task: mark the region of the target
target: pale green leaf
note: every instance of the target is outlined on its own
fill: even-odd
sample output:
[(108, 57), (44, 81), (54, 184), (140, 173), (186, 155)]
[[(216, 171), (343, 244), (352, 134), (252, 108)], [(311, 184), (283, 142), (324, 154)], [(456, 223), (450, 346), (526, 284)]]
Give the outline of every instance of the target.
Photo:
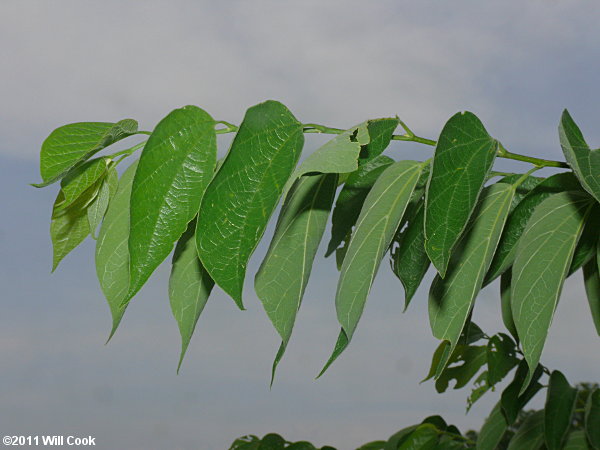
[(185, 231), (189, 222), (195, 217), (198, 212), (203, 194), (214, 173), (216, 162), (216, 142), (215, 123), (208, 113), (195, 106), (185, 106), (170, 113), (159, 122), (143, 149), (133, 183), (131, 198), (130, 236), (129, 241), (130, 263), (130, 285), (124, 303), (128, 302), (139, 290), (157, 267), (171, 252), (175, 243)]
[(550, 376), (545, 406), (545, 440), (548, 450), (560, 450), (571, 425), (572, 414), (575, 408), (577, 397), (577, 389), (571, 387), (562, 373), (554, 370)]
[[(512, 277), (511, 304), (514, 319), (524, 355), (530, 367), (530, 375), (538, 364), (544, 344), (573, 254), (591, 204), (591, 199), (586, 194), (569, 191), (555, 194), (545, 199), (535, 210), (528, 222), (522, 237), (519, 241)], [(525, 389), (528, 383), (526, 382), (521, 389)]]
[(96, 240), (96, 230), (101, 223), (107, 210), (109, 203), (114, 196), (118, 187), (118, 173), (114, 167), (109, 167), (100, 187), (96, 198), (88, 208), (87, 213), (89, 223), (92, 237)]
[(223, 164), (208, 187), (203, 200), (197, 226), (196, 238), (200, 257), (204, 266), (216, 283), (235, 300), (239, 307), (243, 309), (242, 290), (248, 261), (262, 236), (281, 195), (285, 184), (295, 167), (301, 152), (304, 140), (302, 125), (285, 106), (278, 102), (270, 101), (252, 107), (248, 110)]
[(462, 239), (459, 247), (454, 254), (445, 279), (438, 274), (431, 285), (429, 300), (429, 317), (433, 334), (436, 338), (449, 341), (451, 345), (451, 352), (456, 345), (478, 293), (482, 285), (484, 276), (487, 271), (507, 217), (514, 192), (513, 186), (502, 183), (497, 183), (485, 189), (478, 204), (472, 220)]
[(138, 123), (132, 119), (125, 119), (115, 123), (93, 122), (84, 122), (65, 125), (53, 131), (46, 139), (42, 145), (40, 157), (40, 171), (43, 182), (33, 186), (42, 187), (51, 184), (66, 175), (69, 170), (88, 159), (102, 149), (120, 140), (137, 133)]
[(544, 411), (536, 411), (524, 421), (511, 440), (508, 447), (508, 450), (536, 450), (541, 448), (544, 442)]
[(295, 320), (311, 271), (314, 259), (325, 230), (337, 185), (337, 174), (327, 174), (326, 175), (304, 176), (296, 181), (287, 196), (278, 219), (274, 236), (267, 253), (255, 278), (255, 290), (266, 312), (282, 340), (281, 346), (273, 365), (272, 377), (289, 341)]
[(128, 246), (130, 215), (130, 198), (134, 176), (139, 162), (135, 160), (125, 171), (119, 181), (116, 193), (109, 205), (101, 227), (96, 245), (95, 259), (97, 276), (102, 290), (107, 300), (112, 316), (112, 327), (109, 338), (114, 334), (123, 316), (125, 309), (121, 304), (127, 293), (129, 285), (129, 250)]
[(435, 151), (428, 187), (426, 192), (425, 223), (426, 248), (428, 255), (442, 277), (445, 277), (451, 255), (463, 232), (476, 205), (480, 193), (491, 169), (498, 149), (498, 143), (487, 132), (478, 118), (470, 112), (458, 113), (448, 120), (441, 133)]
[(169, 281), (169, 296), (172, 313), (178, 325), (182, 341), (181, 350), (177, 371), (179, 371), (200, 314), (204, 308), (213, 287), (214, 283), (200, 262), (194, 237), (196, 224), (193, 220), (176, 245), (172, 263), (172, 268)]

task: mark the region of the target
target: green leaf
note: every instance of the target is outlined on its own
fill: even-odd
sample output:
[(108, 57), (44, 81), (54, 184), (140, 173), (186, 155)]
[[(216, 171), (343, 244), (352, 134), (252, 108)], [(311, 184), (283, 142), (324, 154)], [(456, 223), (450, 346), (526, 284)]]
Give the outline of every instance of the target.
[(369, 120), (367, 126), (369, 137), (369, 142), (361, 148), (359, 160), (359, 166), (368, 162), (379, 156), (390, 144), (393, 134), (399, 123), (399, 119), (397, 118), (384, 118), (372, 120)]
[(453, 116), (445, 125), (441, 133), (436, 147), (431, 174), (426, 194), (425, 221), (426, 250), (431, 260), (442, 277), (445, 276), (452, 252), (468, 223), (486, 179), (492, 167), (498, 148), (498, 143), (487, 132), (478, 118), (470, 112), (461, 112)]
[(585, 432), (582, 430), (575, 430), (577, 431), (572, 431), (569, 435), (563, 448), (563, 450), (587, 450), (589, 449), (586, 438)]
[(383, 450), (397, 450), (401, 442), (403, 442), (404, 438), (411, 434), (419, 425), (413, 425), (402, 429), (392, 435), (388, 440)]
[(590, 444), (596, 449), (600, 449), (600, 426), (597, 425), (600, 424), (600, 389), (596, 388), (588, 397), (585, 408), (585, 431)]
[(580, 130), (566, 109), (563, 112), (559, 126), (559, 136), (562, 149), (567, 161), (577, 176), (585, 190), (593, 196), (600, 202), (600, 149), (591, 150), (585, 140)]
[(394, 162), (391, 158), (381, 155), (366, 163), (360, 166), (357, 171), (351, 173), (340, 192), (336, 201), (332, 216), (332, 224), (331, 237), (326, 254), (327, 257), (336, 250), (351, 231), (357, 220), (366, 197), (375, 182), (382, 172)]
[(518, 173), (510, 175), (501, 178), (498, 182), (516, 185), (515, 193), (511, 205), (511, 213), (519, 203), (538, 185), (544, 180), (544, 178), (532, 176), (531, 175), (527, 176), (523, 179), (523, 174)]
[(64, 201), (58, 206), (58, 210), (66, 208), (70, 205), (89, 188), (94, 185), (105, 175), (109, 161), (105, 158), (96, 158), (80, 165), (69, 172), (61, 181), (61, 189), (64, 195)]
[(430, 450), (435, 448), (439, 437), (437, 428), (431, 424), (421, 424), (411, 433), (406, 437), (403, 440), (397, 448), (400, 450)]
[(259, 446), (257, 450), (283, 450), (285, 446), (286, 442), (284, 438), (278, 434), (273, 433), (269, 433), (263, 437)]
[(582, 233), (575, 249), (572, 261), (567, 276), (571, 275), (578, 270), (588, 261), (596, 255), (600, 226), (600, 204), (595, 204), (589, 214), (583, 229)]
[(69, 207), (63, 209), (59, 207), (64, 201), (64, 193), (60, 191), (54, 204), (50, 228), (50, 233), (53, 246), (53, 260), (52, 273), (55, 270), (62, 259), (80, 244), (90, 233), (90, 229), (87, 217), (87, 207), (94, 201), (97, 191), (96, 187), (92, 186), (78, 198), (76, 202), (72, 203)]
[(577, 389), (571, 387), (562, 373), (554, 370), (550, 376), (545, 406), (545, 437), (546, 445), (549, 450), (561, 449), (563, 443), (571, 425), (571, 419), (575, 408), (577, 397)]
[(114, 143), (127, 137), (137, 133), (138, 123), (132, 119), (125, 119), (116, 123), (88, 122), (69, 124), (56, 129), (48, 136), (42, 145), (40, 157), (40, 171), (43, 182), (34, 186), (43, 187), (53, 183), (66, 175), (69, 170), (88, 159), (96, 153)]
[(448, 361), (446, 366), (440, 374), (436, 381), (435, 386), (437, 392), (442, 393), (446, 391), (449, 385), (450, 381), (455, 380), (456, 382), (453, 389), (459, 389), (465, 386), (477, 373), (486, 362), (486, 357), (487, 351), (486, 346), (474, 346), (458, 345), (455, 349)]
[(600, 274), (597, 262), (597, 257), (594, 257), (583, 266), (583, 270), (585, 289), (593, 321), (598, 335), (600, 336)]
[(102, 290), (108, 303), (112, 317), (112, 327), (109, 337), (109, 341), (115, 332), (121, 320), (125, 310), (121, 304), (127, 293), (129, 285), (129, 250), (128, 246), (130, 214), (130, 199), (133, 180), (139, 161), (134, 161), (125, 171), (119, 181), (116, 193), (109, 205), (98, 236), (95, 258), (97, 276)]
[(517, 343), (519, 342), (519, 338), (513, 316), (511, 302), (511, 290), (512, 270), (509, 269), (502, 273), (500, 282), (501, 312), (503, 322), (506, 328), (511, 334)]
[[(590, 198), (584, 194), (572, 191), (554, 194), (543, 201), (535, 210), (528, 222), (519, 244), (513, 268), (511, 303), (515, 323), (525, 358), (531, 369), (530, 376), (538, 363), (562, 288), (563, 283), (572, 259), (575, 247), (582, 230), (585, 219), (590, 209)], [(522, 390), (529, 384), (524, 383)]]
[(114, 196), (118, 187), (118, 173), (114, 167), (110, 167), (107, 171), (106, 175), (99, 188), (97, 196), (93, 203), (88, 207), (87, 212), (88, 220), (90, 227), (92, 237), (96, 240), (96, 231), (103, 219), (111, 200)]
[(424, 207), (423, 203), (418, 203), (417, 210), (413, 218), (409, 220), (407, 227), (402, 231), (396, 239), (398, 246), (392, 255), (392, 268), (394, 273), (400, 280), (403, 285), (405, 292), (405, 311), (408, 306), (417, 289), (422, 281), (430, 265), (430, 261), (425, 250), (424, 217)]
[(536, 450), (542, 447), (544, 440), (544, 411), (536, 411), (523, 422), (523, 423), (509, 443), (508, 450)]
[(495, 450), (502, 439), (508, 427), (508, 424), (502, 412), (501, 403), (497, 403), (484, 423), (478, 435), (476, 446), (477, 450)]
[(203, 194), (214, 173), (216, 162), (216, 143), (215, 122), (206, 112), (195, 106), (186, 106), (172, 112), (159, 122), (143, 149), (133, 183), (131, 198), (130, 236), (129, 241), (130, 263), (130, 284), (128, 293), (123, 302), (127, 303), (139, 290), (157, 267), (171, 252), (174, 244), (186, 230), (188, 223), (197, 215)]
[(350, 341), (362, 314), (367, 297), (382, 259), (392, 240), (404, 213), (424, 165), (414, 161), (399, 161), (388, 167), (378, 179), (366, 198), (342, 266), (336, 294), (336, 308), (338, 320), (343, 328), (332, 356), (321, 373), (338, 357)]
[(178, 325), (182, 341), (181, 350), (177, 371), (179, 370), (200, 315), (205, 306), (213, 287), (214, 283), (200, 262), (194, 237), (196, 224), (193, 220), (176, 245), (172, 263), (172, 268), (169, 281), (169, 296), (172, 313)]
[(255, 278), (255, 289), (269, 318), (282, 339), (281, 346), (273, 365), (272, 383), (276, 368), (288, 344), (296, 317), (311, 271), (314, 260), (325, 229), (337, 186), (337, 174), (326, 174), (313, 176), (304, 176), (297, 180), (289, 192), (280, 213), (272, 242)]
[(487, 353), (488, 375), (487, 380), (489, 385), (492, 386), (499, 382), (520, 362), (516, 356), (516, 345), (510, 337), (500, 332), (499, 334), (492, 336), (488, 342), (487, 349)]
[(544, 200), (555, 193), (571, 190), (580, 190), (581, 186), (574, 175), (569, 172), (567, 173), (560, 173), (547, 178), (541, 182), (526, 195), (509, 216), (495, 255), (485, 280), (484, 285), (488, 284), (507, 270), (513, 264), (516, 254), (517, 244), (524, 231), (527, 224), (536, 207)]
[(384, 450), (387, 442), (379, 440), (380, 441), (376, 441), (370, 442), (359, 447), (357, 450)]
[(469, 226), (464, 235), (459, 247), (454, 254), (447, 275), (443, 279), (438, 273), (431, 286), (429, 300), (429, 317), (433, 334), (436, 338), (449, 341), (451, 345), (451, 352), (456, 345), (472, 308), (476, 297), (482, 285), (484, 276), (488, 268), (508, 214), (514, 190), (513, 186), (502, 183), (497, 183), (485, 189)]
[(501, 404), (504, 415), (509, 425), (512, 425), (516, 420), (519, 413), (530, 400), (531, 400), (543, 386), (537, 380), (541, 377), (543, 370), (542, 366), (538, 364), (533, 376), (528, 384), (525, 384), (528, 378), (528, 374), (529, 370), (526, 361), (522, 360), (518, 367), (513, 380), (504, 390), (501, 395)]
[(254, 106), (248, 110), (223, 164), (206, 191), (202, 204), (197, 227), (196, 239), (200, 257), (206, 269), (218, 285), (234, 299), (239, 307), (243, 309), (242, 290), (248, 261), (263, 234), (269, 219), (276, 206), (285, 184), (297, 163), (304, 142), (303, 127), (285, 106), (275, 101), (270, 101)]

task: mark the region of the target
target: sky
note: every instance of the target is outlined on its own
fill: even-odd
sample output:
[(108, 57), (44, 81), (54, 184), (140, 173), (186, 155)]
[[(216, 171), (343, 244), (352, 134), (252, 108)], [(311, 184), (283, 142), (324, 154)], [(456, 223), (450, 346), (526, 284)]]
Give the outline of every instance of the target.
[[(499, 395), (492, 392), (465, 416), (466, 390), (437, 394), (432, 383), (421, 383), (437, 343), (428, 328), (425, 282), (405, 314), (401, 286), (383, 263), (352, 344), (321, 380), (313, 380), (332, 349), (338, 332), (333, 301), (337, 274), (332, 260), (319, 254), (290, 345), (270, 391), (269, 374), (279, 341), (252, 289), (252, 276), (267, 248), (261, 244), (251, 262), (244, 293), (248, 311), (238, 311), (231, 299), (216, 289), (201, 317), (180, 374), (175, 375), (180, 341), (167, 299), (168, 263), (162, 266), (133, 301), (114, 339), (104, 347), (111, 319), (96, 279), (93, 261), (94, 242), (89, 240), (67, 257), (52, 276), (49, 218), (56, 187), (37, 190), (28, 185), (39, 180), (39, 146), (52, 129), (69, 122), (135, 119), (148, 131), (170, 110), (190, 103), (200, 106), (216, 118), (238, 123), (248, 107), (270, 98), (284, 102), (301, 121), (346, 128), (369, 118), (399, 115), (420, 135), (435, 139), (447, 119), (459, 110), (475, 111), (491, 134), (514, 152), (562, 160), (556, 127), (563, 108), (568, 107), (592, 147), (600, 145), (598, 77), (600, 54), (597, 23), (600, 7), (595, 1), (491, 1), (487, 2), (309, 1), (295, 3), (279, 1), (24, 1), (8, 0), (0, 3), (0, 199), (3, 213), (0, 222), (0, 361), (0, 432), (4, 435), (70, 434), (96, 437), (97, 449), (225, 449), (239, 435), (277, 431), (292, 441), (303, 439), (348, 450), (370, 440), (386, 438), (395, 431), (437, 412), (462, 428), (479, 427)], [(596, 355), (600, 341), (593, 330), (579, 272), (567, 280), (542, 361), (564, 372), (572, 382), (600, 379)], [(474, 318), (489, 334), (501, 330), (497, 283), (480, 293)], [(395, 158), (429, 158), (432, 149), (396, 143), (387, 152)], [(306, 154), (324, 142), (321, 136), (307, 137)], [(526, 165), (501, 160), (500, 170), (523, 170)], [(221, 139), (221, 153), (226, 151), (228, 138)]]

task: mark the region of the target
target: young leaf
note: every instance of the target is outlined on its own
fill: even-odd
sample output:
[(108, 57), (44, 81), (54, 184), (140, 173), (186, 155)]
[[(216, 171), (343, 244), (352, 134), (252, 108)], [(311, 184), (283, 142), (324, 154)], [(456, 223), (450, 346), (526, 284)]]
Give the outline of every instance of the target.
[(217, 284), (234, 299), (239, 307), (243, 309), (242, 290), (248, 261), (264, 232), (268, 221), (276, 206), (283, 189), (299, 158), (304, 140), (302, 125), (283, 104), (273, 101), (269, 101), (249, 108), (222, 166), (207, 189), (203, 199), (196, 232), (197, 246), (203, 265)]
[(537, 450), (544, 444), (544, 411), (536, 411), (524, 421), (511, 440), (508, 447), (508, 450)]
[(92, 186), (98, 182), (105, 174), (107, 170), (108, 160), (105, 158), (97, 158), (84, 163), (70, 171), (61, 181), (61, 189), (64, 195), (64, 201), (58, 206), (58, 210), (66, 208), (70, 205), (81, 195)]
[(594, 257), (583, 266), (583, 273), (586, 293), (593, 321), (598, 335), (600, 336), (600, 273), (596, 259), (598, 257)]
[(511, 302), (511, 290), (512, 270), (510, 269), (501, 274), (500, 287), (501, 309), (502, 320), (505, 326), (517, 343), (519, 342), (519, 338), (513, 316)]
[(585, 408), (585, 431), (590, 444), (596, 449), (600, 449), (600, 426), (597, 425), (600, 424), (600, 389), (596, 388), (588, 397)]
[(453, 256), (453, 261), (445, 278), (438, 274), (431, 285), (429, 300), (429, 317), (433, 334), (436, 338), (449, 341), (453, 350), (457, 343), (477, 295), (482, 285), (484, 276), (487, 271), (507, 217), (514, 191), (513, 186), (502, 183), (497, 183), (485, 189), (483, 193), (468, 229), (465, 233), (458, 248)]
[(120, 306), (127, 293), (129, 285), (129, 250), (128, 246), (130, 214), (130, 200), (133, 180), (139, 161), (135, 161), (125, 171), (119, 181), (116, 193), (109, 205), (101, 227), (96, 245), (95, 259), (97, 276), (102, 290), (108, 303), (112, 317), (112, 328), (108, 339), (113, 336), (123, 316), (125, 309)]
[(182, 341), (181, 350), (177, 371), (178, 373), (199, 317), (215, 284), (203, 267), (199, 259), (194, 237), (196, 224), (193, 220), (176, 245), (172, 263), (172, 268), (169, 281), (169, 296), (172, 313), (178, 325)]
[(462, 234), (476, 205), (479, 194), (491, 169), (497, 152), (498, 144), (487, 132), (478, 118), (470, 112), (462, 112), (455, 115), (446, 123), (441, 133), (436, 147), (429, 184), (426, 192), (425, 223), (426, 251), (443, 279), (445, 276), (452, 251)]
[[(511, 296), (511, 304), (515, 323), (525, 358), (530, 366), (530, 376), (538, 363), (567, 272), (572, 260), (574, 250), (582, 230), (585, 219), (592, 204), (588, 195), (578, 192), (571, 191), (554, 194), (543, 201), (535, 210), (528, 222), (519, 244), (513, 268)], [(528, 383), (526, 382), (521, 389), (525, 389)]]
[(331, 237), (326, 254), (327, 257), (337, 249), (351, 231), (356, 222), (365, 199), (369, 191), (377, 179), (385, 169), (391, 165), (394, 161), (386, 156), (381, 155), (360, 166), (357, 171), (350, 174), (338, 196), (332, 216), (332, 224)]
[(565, 173), (559, 173), (545, 179), (529, 192), (515, 208), (508, 218), (505, 228), (484, 283), (485, 286), (495, 279), (507, 270), (513, 263), (516, 255), (517, 243), (522, 235), (527, 223), (537, 206), (544, 200), (553, 194), (565, 191), (576, 190), (580, 190), (581, 187), (575, 176), (570, 172)]
[(43, 187), (53, 183), (66, 175), (69, 170), (88, 159), (102, 149), (120, 140), (137, 133), (138, 123), (132, 119), (125, 119), (116, 123), (88, 122), (69, 124), (56, 129), (48, 136), (42, 145), (40, 157), (40, 171), (43, 182), (34, 186)]
[(577, 398), (577, 389), (571, 387), (562, 373), (558, 371), (553, 371), (550, 377), (545, 407), (545, 439), (548, 450), (557, 450), (562, 448), (562, 444), (570, 428), (572, 415), (574, 411)]
[(269, 318), (282, 339), (281, 345), (273, 364), (272, 381), (278, 364), (289, 341), (295, 320), (311, 271), (313, 262), (325, 229), (337, 186), (337, 174), (325, 174), (313, 176), (304, 176), (296, 181), (287, 196), (278, 219), (274, 236), (266, 255), (255, 278), (255, 289)]
[(88, 221), (89, 223), (92, 237), (96, 240), (96, 231), (103, 219), (109, 204), (111, 200), (114, 196), (118, 187), (118, 174), (114, 166), (107, 169), (107, 173), (100, 187), (96, 198), (87, 210)]
[(416, 208), (416, 212), (413, 218), (409, 220), (407, 227), (400, 234), (397, 239), (398, 246), (392, 255), (392, 269), (403, 285), (405, 292), (405, 311), (427, 271), (430, 265), (430, 261), (425, 250), (424, 219), (424, 206), (421, 201)]
[(129, 247), (130, 257), (130, 284), (128, 293), (123, 302), (127, 303), (136, 294), (153, 272), (172, 250), (174, 244), (186, 230), (188, 224), (198, 212), (203, 194), (214, 173), (216, 162), (216, 143), (215, 122), (206, 112), (195, 106), (185, 106), (170, 113), (158, 124), (143, 149), (132, 186)]
[(508, 427), (508, 424), (502, 412), (501, 403), (497, 403), (484, 423), (478, 435), (476, 446), (477, 450), (494, 450), (496, 449)]
[(382, 259), (390, 244), (418, 181), (423, 165), (414, 161), (399, 161), (388, 167), (378, 179), (367, 196), (341, 268), (341, 273), (336, 292), (336, 308), (338, 320), (343, 328), (335, 350), (326, 367), (330, 365), (345, 348), (351, 339), (362, 313), (369, 292)]
[(585, 140), (580, 130), (566, 109), (563, 112), (559, 126), (559, 136), (562, 149), (567, 161), (577, 176), (585, 190), (593, 196), (600, 203), (600, 149), (591, 150)]

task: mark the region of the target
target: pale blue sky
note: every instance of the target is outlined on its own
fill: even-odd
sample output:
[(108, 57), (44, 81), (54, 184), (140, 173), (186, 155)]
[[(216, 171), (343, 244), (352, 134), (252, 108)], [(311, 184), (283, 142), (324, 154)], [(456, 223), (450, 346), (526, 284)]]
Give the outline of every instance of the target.
[[(148, 130), (172, 108), (196, 103), (217, 118), (238, 122), (247, 107), (271, 97), (285, 103), (301, 121), (345, 127), (369, 118), (398, 114), (421, 134), (435, 139), (445, 120), (460, 109), (475, 111), (493, 135), (515, 152), (562, 159), (556, 128), (562, 108), (568, 107), (592, 145), (598, 147), (600, 43), (597, 24), (600, 7), (594, 1), (497, 1), (483, 2), (311, 1), (295, 3), (274, 1), (218, 2), (176, 1), (7, 1), (0, 3), (0, 102), (0, 196), (3, 214), (0, 223), (0, 284), (3, 293), (0, 320), (0, 434), (75, 434), (95, 436), (100, 449), (223, 449), (238, 435), (277, 431), (292, 439), (307, 439), (345, 449), (376, 438), (385, 438), (399, 428), (437, 412), (462, 427), (478, 427), (497, 398), (493, 393), (465, 417), (466, 390), (437, 395), (431, 383), (420, 384), (436, 344), (427, 325), (425, 288), (421, 289), (403, 316), (401, 286), (383, 264), (352, 346), (319, 382), (312, 380), (332, 349), (338, 330), (333, 303), (336, 273), (331, 260), (319, 260), (298, 319), (298, 325), (272, 391), (268, 387), (270, 367), (279, 342), (252, 290), (252, 270), (245, 295), (248, 312), (237, 311), (232, 300), (216, 290), (201, 318), (180, 375), (175, 375), (180, 339), (169, 309), (166, 291), (168, 267), (163, 266), (133, 302), (114, 340), (103, 347), (111, 319), (94, 275), (92, 241), (75, 250), (52, 276), (48, 223), (55, 187), (37, 191), (26, 184), (39, 180), (37, 158), (41, 141), (55, 126), (74, 121), (111, 121), (133, 116)], [(543, 359), (547, 365), (563, 370), (571, 380), (598, 380), (598, 345), (577, 273), (567, 283)], [(475, 320), (492, 333), (500, 328), (496, 284), (479, 295)], [(388, 152), (396, 158), (425, 158), (431, 150), (394, 144)], [(266, 248), (260, 246), (251, 265), (255, 270)], [(310, 136), (307, 152), (323, 140)], [(519, 170), (524, 166), (503, 162), (502, 168)]]

